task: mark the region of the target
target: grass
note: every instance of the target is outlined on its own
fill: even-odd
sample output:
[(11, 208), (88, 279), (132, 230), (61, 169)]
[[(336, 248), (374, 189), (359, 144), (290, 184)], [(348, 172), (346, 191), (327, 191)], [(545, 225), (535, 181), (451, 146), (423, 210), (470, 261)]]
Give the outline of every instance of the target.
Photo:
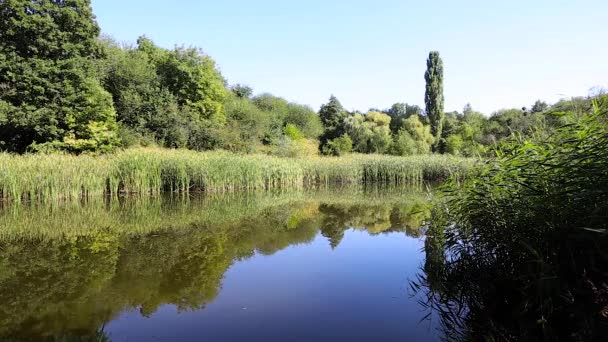
[(30, 155), (0, 154), (0, 199), (19, 202), (25, 200), (74, 200), (109, 194), (114, 195), (122, 193), (157, 194), (167, 191), (184, 193), (193, 192), (230, 192), (242, 190), (259, 190), (318, 187), (333, 185), (374, 184), (407, 185), (444, 179), (453, 174), (463, 172), (474, 164), (474, 160), (438, 155), (426, 155), (407, 157), (399, 157), (379, 155), (354, 155), (342, 157), (281, 158), (264, 155), (239, 155), (221, 151), (203, 152), (181, 150), (143, 149), (126, 150), (110, 155), (99, 156), (47, 155), (40, 154)]

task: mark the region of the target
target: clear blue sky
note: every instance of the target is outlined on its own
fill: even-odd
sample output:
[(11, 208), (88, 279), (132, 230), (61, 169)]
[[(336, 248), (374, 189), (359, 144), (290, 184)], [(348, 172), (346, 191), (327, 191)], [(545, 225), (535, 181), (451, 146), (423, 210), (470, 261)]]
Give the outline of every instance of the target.
[(161, 46), (170, 48), (176, 45), (198, 46), (215, 59), (230, 84), (241, 83), (251, 85), (256, 93), (267, 92), (317, 108), (334, 93), (348, 109), (366, 110), (371, 107), (385, 108), (396, 102), (406, 102), (423, 106), (425, 60), (430, 50), (439, 50), (444, 61), (446, 110), (461, 110), (468, 101), (476, 109), (488, 114), (500, 108), (530, 106), (538, 97), (551, 103), (562, 97), (586, 95), (592, 86), (608, 87), (608, 47), (607, 0), (414, 1), (396, 0), (317, 0), (297, 1), (275, 0), (176, 0), (92, 0), (93, 8), (103, 32), (121, 41), (133, 42), (143, 33)]

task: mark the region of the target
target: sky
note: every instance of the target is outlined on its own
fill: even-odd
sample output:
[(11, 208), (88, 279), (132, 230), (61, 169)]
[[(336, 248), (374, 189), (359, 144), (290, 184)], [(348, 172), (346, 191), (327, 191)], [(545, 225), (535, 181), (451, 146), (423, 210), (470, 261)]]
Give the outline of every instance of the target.
[(283, 0), (174, 0), (92, 0), (93, 9), (103, 33), (123, 42), (134, 43), (140, 35), (146, 35), (161, 47), (172, 48), (177, 45), (200, 47), (215, 60), (229, 84), (248, 84), (256, 94), (267, 92), (318, 109), (333, 93), (348, 110), (385, 109), (397, 101), (424, 106), (424, 74), (429, 51), (438, 50), (443, 60), (445, 111), (460, 110), (469, 102), (475, 110), (488, 114), (499, 109), (529, 107), (537, 98), (552, 103), (562, 98), (588, 95), (592, 87), (608, 87), (608, 26), (605, 21), (608, 0), (534, 0), (486, 1), (326, 0), (287, 1)]

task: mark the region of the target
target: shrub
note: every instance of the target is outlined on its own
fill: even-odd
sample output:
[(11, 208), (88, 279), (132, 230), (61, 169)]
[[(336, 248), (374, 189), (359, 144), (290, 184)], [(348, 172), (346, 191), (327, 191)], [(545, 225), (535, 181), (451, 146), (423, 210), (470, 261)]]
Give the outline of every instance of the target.
[(340, 156), (344, 154), (352, 152), (353, 144), (352, 140), (349, 135), (345, 134), (339, 137), (328, 141), (326, 145), (323, 148), (323, 154), (327, 155)]

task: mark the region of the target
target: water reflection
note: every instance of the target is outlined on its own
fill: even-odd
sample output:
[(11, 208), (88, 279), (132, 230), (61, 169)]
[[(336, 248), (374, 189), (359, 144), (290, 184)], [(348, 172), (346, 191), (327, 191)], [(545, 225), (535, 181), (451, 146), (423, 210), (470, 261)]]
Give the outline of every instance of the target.
[(166, 304), (172, 304), (181, 312), (203, 309), (217, 297), (226, 271), (237, 261), (246, 259), (256, 254), (270, 255), (289, 246), (309, 243), (320, 233), (333, 249), (339, 246), (347, 230), (365, 231), (369, 235), (400, 232), (416, 238), (420, 236), (422, 223), (428, 218), (427, 197), (423, 191), (413, 191), (404, 195), (403, 190), (385, 191), (344, 190), (339, 192), (275, 193), (235, 195), (212, 197), (168, 197), (67, 205), (10, 207), (0, 211), (0, 337), (19, 340), (105, 340), (104, 326), (124, 311), (137, 310), (142, 317), (149, 317)]
[(412, 289), (424, 295), (420, 302), (427, 312), (438, 318), (443, 341), (605, 341), (608, 334), (608, 287), (605, 282), (608, 263), (608, 241), (607, 236), (585, 231), (572, 234), (566, 239), (546, 238), (533, 246), (529, 241), (513, 240), (512, 244), (496, 247), (479, 242), (465, 243), (449, 230), (431, 223), (425, 242), (425, 261), (417, 280), (411, 282)]

